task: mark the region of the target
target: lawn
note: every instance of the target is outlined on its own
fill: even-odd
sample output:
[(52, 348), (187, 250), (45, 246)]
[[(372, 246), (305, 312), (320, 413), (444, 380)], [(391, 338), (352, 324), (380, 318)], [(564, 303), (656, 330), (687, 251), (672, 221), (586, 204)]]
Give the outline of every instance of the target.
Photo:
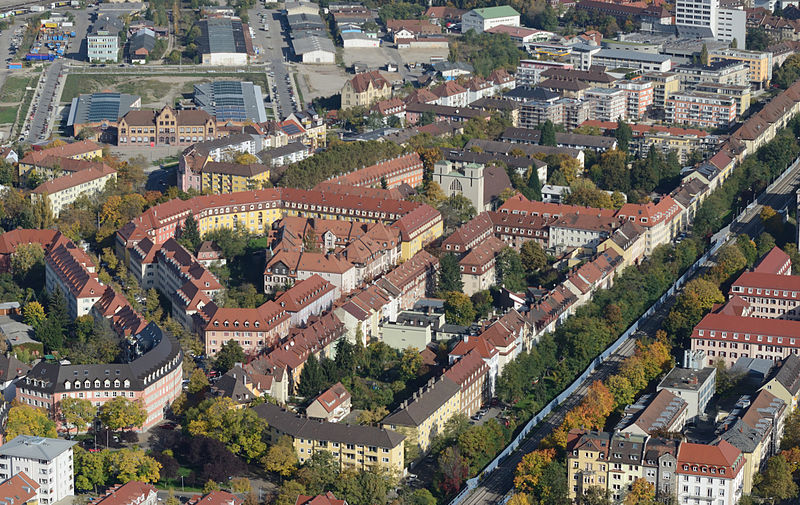
[(16, 116), (18, 107), (0, 107), (0, 124), (12, 124), (16, 120)]
[(5, 103), (21, 102), (27, 86), (32, 85), (33, 77), (29, 76), (8, 76), (0, 92), (0, 102)]
[(158, 488), (167, 490), (171, 488), (176, 491), (195, 492), (202, 492), (202, 487), (194, 487), (187, 485), (181, 487), (181, 477), (187, 478), (191, 472), (191, 469), (181, 466), (178, 470), (178, 477), (174, 479), (161, 479), (155, 484)]

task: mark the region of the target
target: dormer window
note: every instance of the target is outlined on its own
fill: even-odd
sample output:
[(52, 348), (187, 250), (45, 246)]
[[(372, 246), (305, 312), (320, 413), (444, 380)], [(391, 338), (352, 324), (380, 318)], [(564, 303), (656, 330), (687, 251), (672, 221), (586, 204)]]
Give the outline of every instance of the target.
[(94, 386), (95, 388), (99, 388), (100, 386), (100, 380), (98, 379), (97, 378), (94, 382)]
[(64, 388), (68, 390), (71, 389), (71, 383), (68, 381), (66, 381), (64, 385)]
[(129, 388), (130, 386), (130, 381), (127, 379), (126, 379), (123, 384), (125, 388)]
[(79, 381), (75, 381), (74, 385), (75, 389), (80, 389), (81, 387), (81, 382)]
[(121, 387), (120, 386), (120, 382), (119, 379), (115, 379), (114, 383), (114, 387), (117, 388)]
[(108, 379), (107, 378), (104, 382), (104, 386), (105, 388), (109, 388), (111, 384), (110, 380)]

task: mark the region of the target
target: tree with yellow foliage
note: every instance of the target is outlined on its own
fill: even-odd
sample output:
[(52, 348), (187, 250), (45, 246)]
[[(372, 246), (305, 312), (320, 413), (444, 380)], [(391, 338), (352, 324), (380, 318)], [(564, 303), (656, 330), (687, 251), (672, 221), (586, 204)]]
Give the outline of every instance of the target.
[(644, 478), (637, 478), (633, 483), (630, 490), (624, 499), (624, 505), (653, 505), (655, 501), (655, 489), (653, 485)]

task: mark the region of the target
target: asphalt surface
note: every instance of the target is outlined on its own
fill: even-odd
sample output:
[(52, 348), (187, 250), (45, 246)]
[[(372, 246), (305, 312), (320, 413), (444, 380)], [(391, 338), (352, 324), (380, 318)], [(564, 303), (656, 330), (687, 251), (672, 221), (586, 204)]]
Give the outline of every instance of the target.
[[(291, 82), (292, 78), (286, 60), (289, 55), (289, 39), (288, 28), (281, 12), (276, 10), (267, 10), (260, 5), (248, 12), (254, 32), (254, 44), (262, 48), (261, 60), (269, 64), (269, 81), (272, 89), (263, 91), (271, 97), (278, 118), (284, 118), (297, 109), (293, 100), (294, 90)], [(261, 14), (265, 14), (264, 19), (269, 27), (268, 31), (261, 30), (264, 24), (261, 20)]]
[[(462, 500), (460, 505), (494, 504), (500, 502), (513, 487), (514, 471), (524, 455), (536, 449), (543, 438), (550, 434), (563, 420), (566, 413), (581, 402), (592, 383), (597, 380), (603, 380), (617, 371), (622, 361), (634, 352), (636, 338), (646, 335), (654, 336), (675, 300), (676, 292), (652, 315), (643, 322), (637, 332), (591, 374), (576, 392), (566, 400), (508, 457), (471, 492)], [(731, 226), (731, 234), (748, 233), (751, 237), (759, 233), (763, 226), (759, 214), (762, 207), (767, 204), (775, 209), (794, 208), (795, 191), (800, 184), (800, 163), (796, 162), (792, 171), (772, 189), (759, 197), (757, 201), (739, 221)], [(702, 267), (698, 273), (703, 271)]]
[(55, 105), (54, 98), (59, 81), (59, 76), (62, 72), (63, 62), (60, 60), (56, 60), (46, 69), (42, 84), (32, 102), (35, 108), (33, 112), (33, 118), (29, 124), (29, 133), (26, 138), (26, 142), (33, 143), (47, 139), (49, 132), (49, 127), (53, 121)]

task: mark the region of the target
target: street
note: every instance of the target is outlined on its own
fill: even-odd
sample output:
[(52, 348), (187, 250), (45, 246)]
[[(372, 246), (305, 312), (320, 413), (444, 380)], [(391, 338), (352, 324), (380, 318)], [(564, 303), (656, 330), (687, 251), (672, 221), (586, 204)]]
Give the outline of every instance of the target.
[(65, 77), (60, 74), (62, 74), (63, 62), (60, 60), (55, 60), (47, 69), (45, 74), (42, 79), (32, 102), (32, 110), (33, 117), (28, 126), (28, 133), (25, 134), (27, 142), (34, 143), (44, 140), (48, 137), (50, 126), (53, 122), (54, 108), (56, 104), (54, 102), (55, 95), (58, 87)]
[[(292, 77), (285, 59), (289, 55), (288, 34), (284, 29), (283, 14), (277, 10), (267, 10), (260, 5), (248, 12), (254, 32), (254, 45), (262, 47), (261, 60), (269, 63), (270, 71), (268, 78), (272, 89), (264, 90), (272, 99), (276, 114), (276, 119), (281, 119), (287, 116), (297, 109), (293, 98), (295, 92), (291, 81)], [(266, 32), (262, 29), (264, 24), (270, 27)]]

